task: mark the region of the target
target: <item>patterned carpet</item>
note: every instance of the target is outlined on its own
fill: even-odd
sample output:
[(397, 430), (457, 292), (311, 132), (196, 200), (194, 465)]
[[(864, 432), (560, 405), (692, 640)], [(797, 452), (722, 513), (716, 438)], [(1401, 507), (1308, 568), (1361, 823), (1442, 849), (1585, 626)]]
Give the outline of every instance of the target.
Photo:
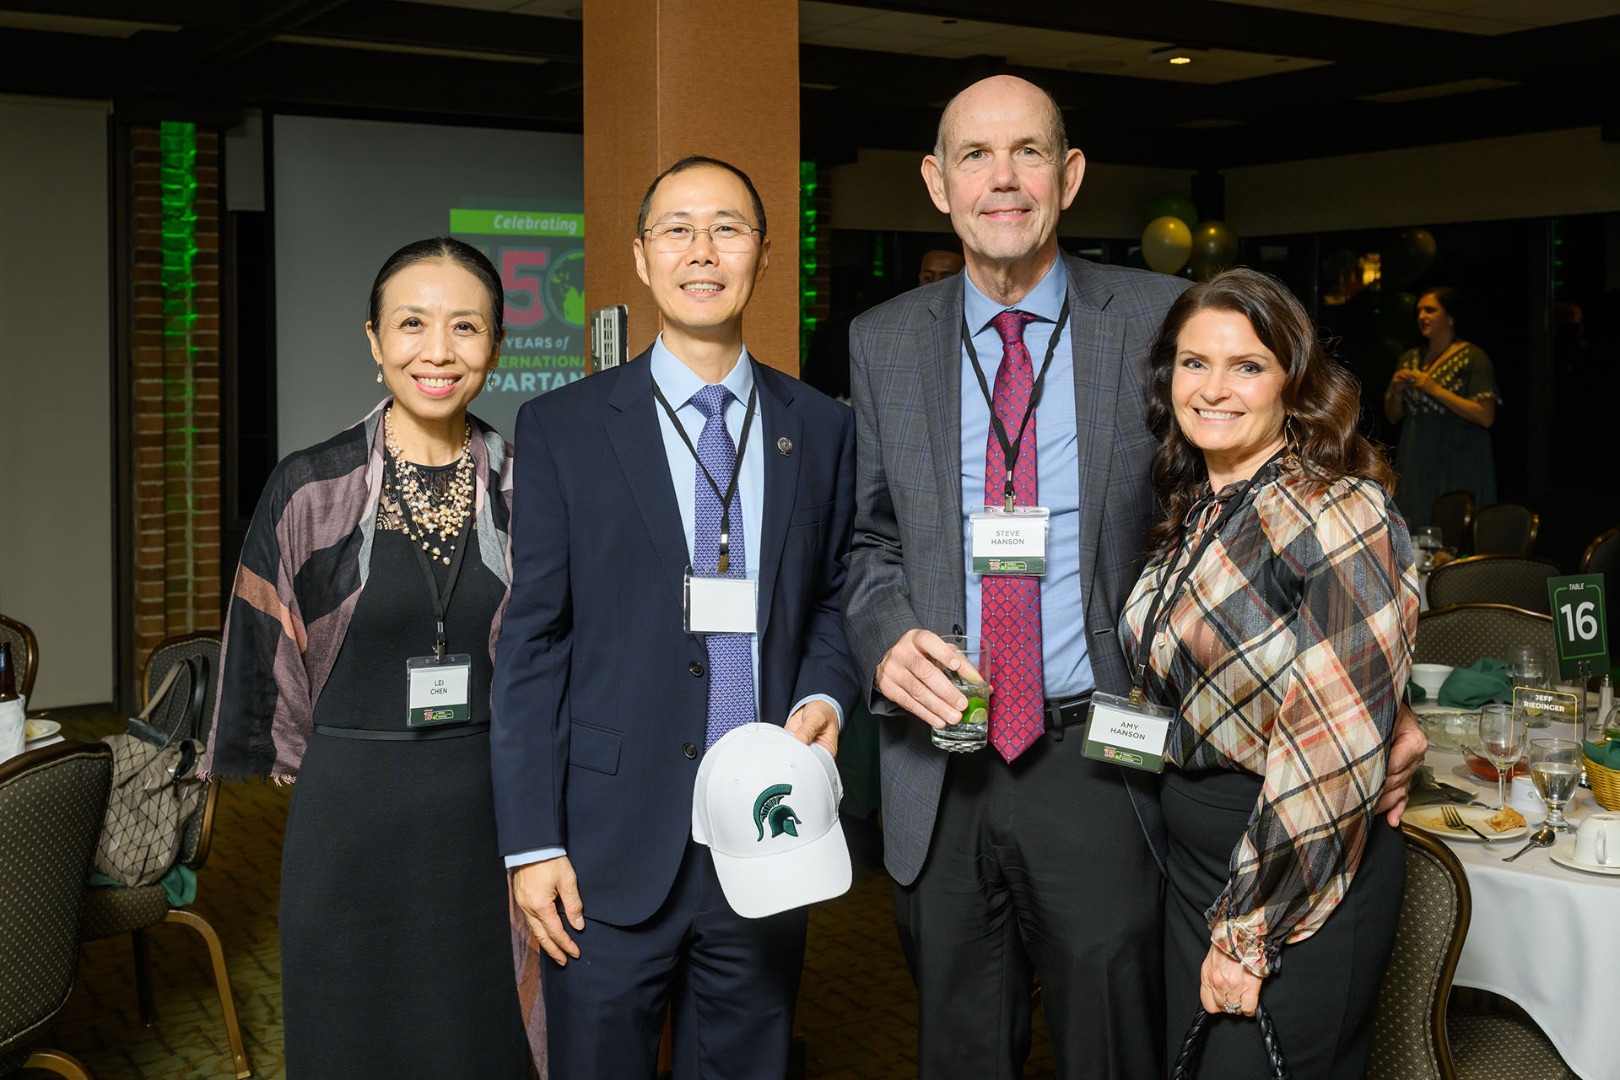
[[(899, 951), (892, 916), (893, 885), (879, 867), (875, 830), (862, 821), (846, 825), (856, 865), (856, 882), (848, 895), (813, 909), (800, 1003), (806, 1080), (900, 1080), (914, 1075), (916, 1000)], [(38, 1043), (77, 1056), (97, 1080), (189, 1080), (235, 1076), (204, 941), (184, 927), (166, 923), (149, 931), (157, 1024), (148, 1029), (139, 1022), (129, 938), (95, 941), (82, 947), (76, 990)], [(262, 784), (230, 784), (221, 792), (209, 860), (200, 872), (195, 909), (211, 921), (222, 939), (250, 1066), (260, 1080), (284, 1078), (276, 920), (279, 890), (280, 849), (291, 789)], [(122, 718), (64, 717), (65, 735), (92, 740), (122, 727)], [(1041, 1019), (1037, 1012), (1034, 1050), (1026, 1080), (1046, 1080), (1054, 1075)], [(28, 1070), (23, 1080), (50, 1080), (55, 1074)]]

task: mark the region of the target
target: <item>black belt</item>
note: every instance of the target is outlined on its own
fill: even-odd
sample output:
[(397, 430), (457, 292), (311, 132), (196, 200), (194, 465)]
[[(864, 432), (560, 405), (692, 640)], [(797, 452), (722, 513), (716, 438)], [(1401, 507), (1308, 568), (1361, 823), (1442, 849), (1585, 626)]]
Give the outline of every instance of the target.
[(1089, 691), (1078, 696), (1060, 701), (1048, 700), (1043, 703), (1043, 716), (1046, 732), (1051, 734), (1054, 741), (1062, 741), (1066, 728), (1082, 726), (1088, 718), (1092, 695)]
[(487, 721), (481, 723), (388, 730), (347, 728), (322, 725), (314, 725), (315, 734), (346, 739), (380, 741), (421, 741), (464, 737), (488, 731), (491, 725)]

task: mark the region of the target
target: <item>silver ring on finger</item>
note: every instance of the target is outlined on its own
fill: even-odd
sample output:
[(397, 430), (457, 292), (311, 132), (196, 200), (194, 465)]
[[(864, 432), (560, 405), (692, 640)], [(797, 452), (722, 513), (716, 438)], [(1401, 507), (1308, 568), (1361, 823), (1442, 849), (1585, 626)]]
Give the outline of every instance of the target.
[(1227, 1001), (1222, 1004), (1223, 1011), (1228, 1015), (1234, 1015), (1239, 1013), (1242, 1006), (1238, 1003), (1234, 1003)]

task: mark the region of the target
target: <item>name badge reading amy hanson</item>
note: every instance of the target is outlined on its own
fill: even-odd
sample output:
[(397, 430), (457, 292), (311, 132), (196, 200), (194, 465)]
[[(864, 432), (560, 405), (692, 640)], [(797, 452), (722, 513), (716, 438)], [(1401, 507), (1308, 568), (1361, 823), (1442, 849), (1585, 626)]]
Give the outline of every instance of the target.
[(1175, 714), (1173, 710), (1145, 701), (1134, 704), (1127, 698), (1099, 692), (1093, 695), (1083, 752), (1085, 757), (1150, 772), (1162, 772), (1164, 765), (1163, 756), (1170, 724)]

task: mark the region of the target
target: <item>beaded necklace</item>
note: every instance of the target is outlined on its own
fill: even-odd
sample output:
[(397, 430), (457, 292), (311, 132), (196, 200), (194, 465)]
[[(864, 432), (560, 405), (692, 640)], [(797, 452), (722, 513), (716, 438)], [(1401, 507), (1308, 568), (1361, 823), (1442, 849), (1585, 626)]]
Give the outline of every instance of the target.
[[(417, 466), (404, 458), (394, 432), (390, 407), (384, 418), (385, 447), (389, 456), (383, 482), (404, 512), (402, 523), (407, 537), (448, 566), (456, 549), (454, 541), (458, 536), (474, 500), (472, 437), (470, 424), (466, 425), (462, 448), (448, 492), (437, 503)], [(433, 542), (430, 534), (437, 534), (437, 543)]]

